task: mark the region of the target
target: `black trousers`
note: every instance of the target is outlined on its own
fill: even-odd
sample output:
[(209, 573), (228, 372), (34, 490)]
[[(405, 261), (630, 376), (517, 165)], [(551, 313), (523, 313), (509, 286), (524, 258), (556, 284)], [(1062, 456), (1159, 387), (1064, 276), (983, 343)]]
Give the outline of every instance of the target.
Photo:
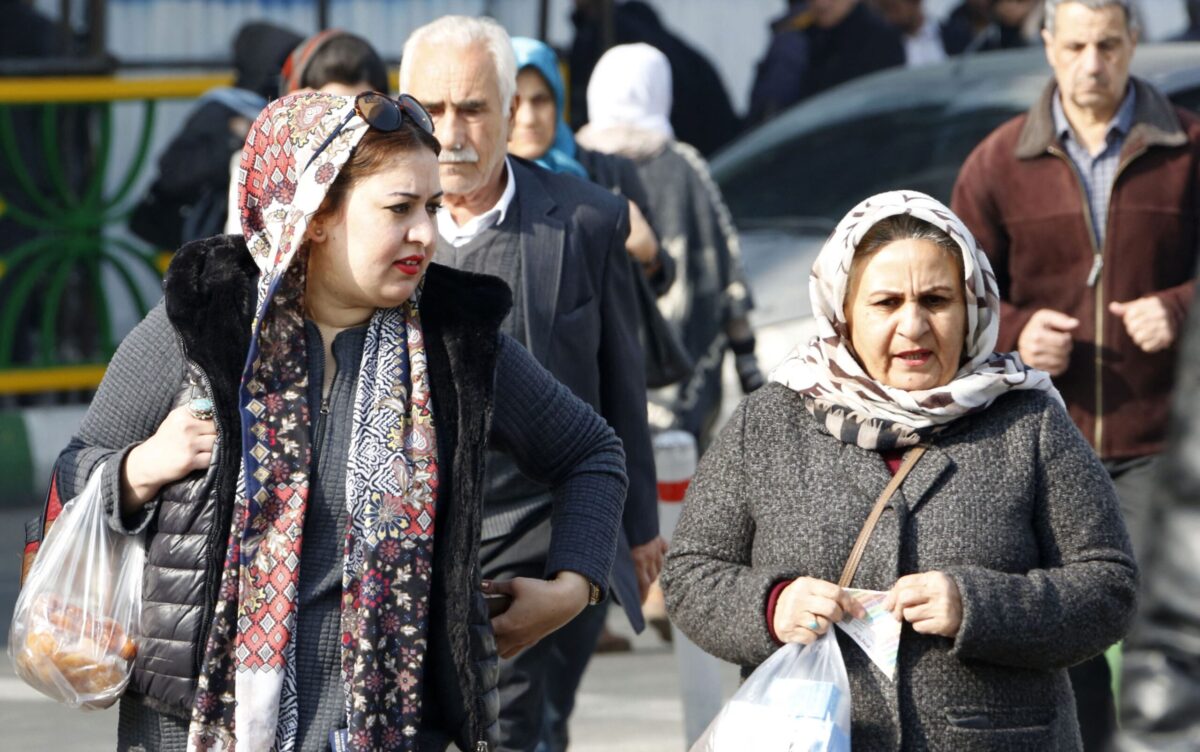
[[(575, 702), (575, 695), (604, 625), (607, 603), (588, 607), (569, 623), (511, 659), (500, 659), (499, 693), (500, 697), (500, 742), (497, 752), (562, 752), (568, 746), (567, 724)], [(480, 558), (483, 576), (488, 579), (507, 579), (515, 577), (544, 578), (545, 554), (549, 546), (550, 524), (548, 519), (507, 537), (481, 542)]]
[[(1104, 656), (1100, 655), (1071, 668), (1069, 674), (1076, 700), (1076, 708), (1085, 752), (1102, 752), (1109, 748), (1116, 731), (1116, 708), (1111, 689), (1111, 672)], [(1135, 558), (1147, 544), (1145, 538), (1148, 523), (1151, 519), (1155, 478), (1160, 463), (1155, 455), (1127, 460), (1105, 462), (1105, 466), (1114, 482), (1126, 526), (1132, 542)]]

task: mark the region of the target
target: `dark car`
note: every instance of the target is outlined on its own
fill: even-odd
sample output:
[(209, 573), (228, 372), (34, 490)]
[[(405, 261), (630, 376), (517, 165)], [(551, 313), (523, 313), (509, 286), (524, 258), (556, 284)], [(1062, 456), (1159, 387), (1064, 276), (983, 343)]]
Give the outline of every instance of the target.
[[(713, 159), (711, 167), (739, 230), (743, 263), (758, 307), (753, 315), (762, 366), (770, 370), (798, 343), (807, 340), (813, 330), (808, 294), (809, 271), (822, 243), (845, 213), (868, 195), (900, 188), (921, 190), (948, 204), (957, 173), (971, 150), (996, 127), (1032, 106), (1052, 77), (1041, 48), (982, 54), (928, 67), (887, 71), (847, 83), (803, 102), (730, 145)], [(1151, 82), (1181, 106), (1200, 111), (1200, 44), (1157, 44), (1138, 47), (1132, 73)], [(736, 394), (736, 380), (727, 380), (727, 394)]]

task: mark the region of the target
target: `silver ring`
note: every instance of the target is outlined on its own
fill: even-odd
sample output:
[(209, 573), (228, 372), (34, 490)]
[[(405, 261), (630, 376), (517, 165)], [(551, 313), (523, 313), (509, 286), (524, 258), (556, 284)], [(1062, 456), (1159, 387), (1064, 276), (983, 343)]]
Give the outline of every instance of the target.
[(199, 420), (212, 420), (214, 413), (212, 400), (206, 397), (197, 397), (190, 400), (187, 404), (188, 412), (195, 418)]
[(805, 627), (810, 630), (815, 632), (820, 626), (819, 618), (815, 615), (813, 615), (813, 619)]

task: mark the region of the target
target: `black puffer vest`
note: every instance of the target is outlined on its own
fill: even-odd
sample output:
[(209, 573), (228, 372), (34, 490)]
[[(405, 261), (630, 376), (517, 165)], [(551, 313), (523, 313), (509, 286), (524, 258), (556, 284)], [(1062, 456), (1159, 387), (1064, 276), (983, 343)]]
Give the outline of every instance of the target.
[[(214, 610), (228, 538), (241, 450), (238, 390), (253, 315), (257, 271), (240, 237), (219, 236), (188, 244), (178, 251), (164, 279), (166, 310), (189, 367), (176, 401), (180, 403), (205, 390), (213, 400), (218, 439), (211, 468), (163, 489), (157, 514), (148, 530), (141, 647), (129, 689), (158, 710), (179, 716), (190, 715), (198, 672)], [(439, 448), (439, 503), (425, 677), (424, 725), (450, 735), (462, 750), (486, 750), (495, 745), (499, 707), (497, 654), (480, 583), (478, 558), (485, 450), (491, 427), (499, 325), (511, 305), (511, 293), (500, 280), (432, 265), (427, 272), (421, 306)]]

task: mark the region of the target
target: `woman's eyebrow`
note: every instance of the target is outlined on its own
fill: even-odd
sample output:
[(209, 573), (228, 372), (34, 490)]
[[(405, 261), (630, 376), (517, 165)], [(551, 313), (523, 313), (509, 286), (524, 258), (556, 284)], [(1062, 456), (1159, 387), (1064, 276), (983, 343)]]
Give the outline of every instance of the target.
[[(394, 191), (388, 194), (390, 196), (396, 196), (408, 198), (414, 200), (418, 200), (423, 197), (419, 194), (401, 191)], [(436, 199), (444, 197), (444, 191), (438, 191), (438, 192), (429, 196), (429, 199)]]

